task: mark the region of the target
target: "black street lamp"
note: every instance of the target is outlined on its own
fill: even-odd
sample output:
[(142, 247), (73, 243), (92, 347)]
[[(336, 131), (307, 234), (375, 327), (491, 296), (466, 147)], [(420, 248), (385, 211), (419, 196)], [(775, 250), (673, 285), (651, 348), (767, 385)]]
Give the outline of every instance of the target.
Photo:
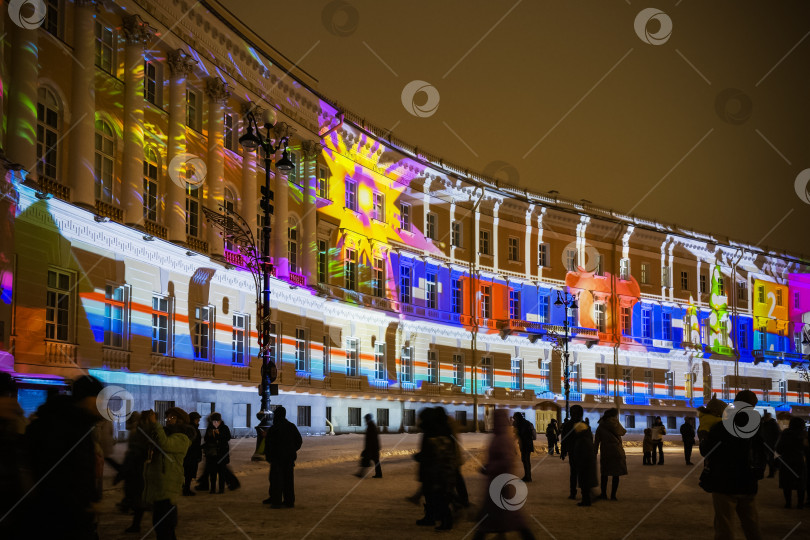
[(569, 339), (569, 326), (568, 321), (569, 313), (569, 309), (577, 309), (578, 306), (575, 297), (567, 292), (558, 290), (557, 293), (557, 299), (554, 304), (556, 306), (565, 306), (564, 321), (564, 335), (563, 340), (565, 365), (564, 366), (564, 380), (565, 402), (566, 420), (570, 417), (569, 410), (570, 382), (569, 352), (568, 348)]

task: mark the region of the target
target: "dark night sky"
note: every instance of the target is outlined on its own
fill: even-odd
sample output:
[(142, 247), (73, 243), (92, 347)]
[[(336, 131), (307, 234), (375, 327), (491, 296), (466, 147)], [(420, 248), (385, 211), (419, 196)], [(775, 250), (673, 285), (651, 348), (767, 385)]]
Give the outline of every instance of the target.
[[(797, 195), (795, 181), (800, 172), (810, 167), (810, 1), (671, 1), (605, 0), (584, 2), (496, 1), (311, 1), (294, 3), (260, 0), (220, 0), (244, 21), (262, 21), (251, 25), (256, 32), (295, 63), (319, 80), (318, 89), (380, 127), (393, 129), (394, 135), (431, 153), (538, 192), (556, 189), (564, 199), (587, 199), (603, 207), (810, 256), (810, 206)], [(648, 6), (656, 8), (672, 21), (670, 38), (658, 46), (643, 42), (633, 26), (637, 15)], [(438, 90), (439, 106), (430, 116), (416, 117), (403, 107), (402, 90), (413, 80), (425, 81)], [(652, 19), (645, 30), (657, 35), (661, 24)], [(420, 106), (428, 96), (418, 92), (415, 103)]]

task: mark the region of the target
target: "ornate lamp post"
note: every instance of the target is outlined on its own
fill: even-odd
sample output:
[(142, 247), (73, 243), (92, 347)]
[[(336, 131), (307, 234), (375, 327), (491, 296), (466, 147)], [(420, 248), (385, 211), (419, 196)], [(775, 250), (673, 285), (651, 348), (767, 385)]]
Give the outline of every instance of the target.
[(273, 266), (270, 261), (270, 236), (271, 232), (270, 219), (274, 209), (272, 203), (274, 196), (270, 183), (271, 166), (274, 156), (283, 147), (282, 157), (276, 162), (276, 169), (285, 173), (291, 171), (294, 166), (288, 155), (288, 136), (279, 137), (277, 141), (271, 137), (273, 125), (265, 122), (263, 134), (253, 113), (249, 111), (246, 115), (247, 124), (247, 132), (239, 138), (239, 142), (247, 152), (262, 149), (265, 169), (265, 182), (261, 189), (261, 198), (260, 205), (263, 212), (263, 221), (260, 247), (255, 241), (253, 234), (245, 220), (235, 212), (226, 210), (221, 214), (204, 209), (207, 219), (224, 230), (225, 234), (237, 248), (243, 257), (247, 268), (253, 275), (257, 293), (257, 323), (259, 354), (261, 361), (261, 381), (260, 386), (261, 406), (256, 416), (260, 423), (256, 426), (257, 434), (256, 452), (253, 457), (254, 461), (264, 459), (258, 450), (268, 429), (272, 424), (272, 413), (269, 407), (270, 396), (278, 393), (273, 383), (277, 376), (277, 370), (274, 360), (270, 355), (271, 336), (270, 325), (270, 279), (273, 273)]
[(570, 339), (569, 334), (570, 329), (568, 323), (569, 309), (577, 309), (578, 306), (575, 297), (567, 292), (557, 290), (557, 299), (554, 304), (556, 306), (565, 306), (564, 321), (564, 336), (558, 339), (563, 341), (564, 353), (564, 380), (565, 402), (566, 419), (570, 418), (569, 409), (570, 385), (570, 369), (568, 344)]

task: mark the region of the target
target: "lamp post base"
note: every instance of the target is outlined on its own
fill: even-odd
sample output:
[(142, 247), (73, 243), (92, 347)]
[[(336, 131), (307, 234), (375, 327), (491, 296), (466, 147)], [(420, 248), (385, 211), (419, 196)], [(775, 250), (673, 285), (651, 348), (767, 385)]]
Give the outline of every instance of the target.
[(260, 423), (255, 427), (257, 434), (257, 438), (255, 451), (251, 458), (251, 461), (265, 461), (264, 443), (267, 432), (272, 425), (273, 414), (272, 411), (266, 410), (268, 411), (260, 411), (256, 416)]

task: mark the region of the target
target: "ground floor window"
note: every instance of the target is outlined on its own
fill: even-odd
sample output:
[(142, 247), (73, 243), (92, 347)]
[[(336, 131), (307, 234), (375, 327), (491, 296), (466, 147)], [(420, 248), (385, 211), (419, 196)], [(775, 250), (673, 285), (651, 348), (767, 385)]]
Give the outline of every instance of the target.
[(635, 428), (635, 416), (633, 415), (626, 415), (625, 418), (625, 427), (629, 429), (631, 429)]
[(311, 427), (311, 406), (298, 406), (297, 426), (302, 427)]
[(154, 409), (156, 414), (156, 420), (165, 426), (165, 418), (167, 410), (175, 406), (175, 402), (173, 401), (156, 400)]
[(380, 408), (382, 409), (377, 409), (377, 424), (379, 428), (385, 427), (389, 427), (389, 409), (385, 408)]
[(233, 426), (235, 428), (247, 428), (250, 424), (250, 414), (251, 406), (247, 403), (234, 403)]
[(361, 408), (348, 407), (348, 426), (361, 426)]
[(467, 423), (467, 411), (465, 410), (460, 410), (455, 412), (455, 420), (458, 426), (465, 426)]
[(415, 426), (416, 422), (416, 418), (415, 409), (404, 409), (403, 414), (403, 422), (404, 426), (408, 427)]

